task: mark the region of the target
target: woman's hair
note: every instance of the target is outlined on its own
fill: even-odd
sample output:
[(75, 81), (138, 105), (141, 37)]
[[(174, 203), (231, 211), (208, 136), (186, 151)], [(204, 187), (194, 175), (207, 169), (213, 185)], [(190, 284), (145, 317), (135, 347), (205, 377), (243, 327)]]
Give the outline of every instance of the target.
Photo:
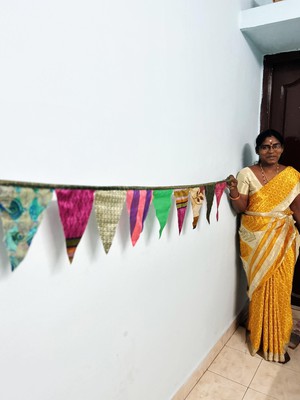
[(255, 149), (257, 153), (259, 149), (259, 148), (266, 138), (269, 137), (273, 136), (274, 137), (280, 142), (283, 147), (284, 145), (284, 139), (282, 135), (277, 131), (272, 129), (268, 129), (264, 131), (263, 131), (257, 136), (256, 141), (256, 145)]

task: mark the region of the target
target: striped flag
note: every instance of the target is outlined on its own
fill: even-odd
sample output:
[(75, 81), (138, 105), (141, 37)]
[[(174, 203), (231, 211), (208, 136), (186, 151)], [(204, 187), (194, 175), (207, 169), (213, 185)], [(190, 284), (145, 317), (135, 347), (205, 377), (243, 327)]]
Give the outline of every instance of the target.
[(152, 199), (152, 190), (127, 190), (126, 202), (127, 208), (129, 214), (130, 220), (130, 230), (132, 245), (134, 246), (138, 240), (143, 229), (145, 219), (146, 219)]

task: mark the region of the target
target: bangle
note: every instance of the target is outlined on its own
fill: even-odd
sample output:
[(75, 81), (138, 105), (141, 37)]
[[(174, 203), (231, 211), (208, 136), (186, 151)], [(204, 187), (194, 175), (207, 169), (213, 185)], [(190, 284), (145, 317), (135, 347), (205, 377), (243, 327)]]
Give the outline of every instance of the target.
[(240, 199), (240, 192), (237, 197), (231, 197), (229, 193), (229, 198), (234, 201)]

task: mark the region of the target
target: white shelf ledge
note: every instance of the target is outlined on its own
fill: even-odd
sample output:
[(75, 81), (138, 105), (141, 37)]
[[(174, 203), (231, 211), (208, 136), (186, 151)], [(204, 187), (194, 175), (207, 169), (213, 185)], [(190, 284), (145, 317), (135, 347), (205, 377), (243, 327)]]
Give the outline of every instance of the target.
[(283, 52), (298, 50), (300, 49), (300, 0), (285, 0), (283, 1), (269, 4), (241, 11), (240, 18), (240, 29), (256, 46), (260, 50), (262, 54), (273, 54)]

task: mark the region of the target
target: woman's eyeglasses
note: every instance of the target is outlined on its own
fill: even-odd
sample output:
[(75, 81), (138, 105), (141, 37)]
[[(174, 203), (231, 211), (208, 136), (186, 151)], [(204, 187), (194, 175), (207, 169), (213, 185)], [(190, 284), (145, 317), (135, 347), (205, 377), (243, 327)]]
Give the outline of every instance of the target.
[(264, 152), (270, 151), (271, 149), (274, 150), (280, 150), (282, 147), (280, 143), (274, 143), (276, 144), (268, 145), (262, 145), (260, 146), (260, 150)]

